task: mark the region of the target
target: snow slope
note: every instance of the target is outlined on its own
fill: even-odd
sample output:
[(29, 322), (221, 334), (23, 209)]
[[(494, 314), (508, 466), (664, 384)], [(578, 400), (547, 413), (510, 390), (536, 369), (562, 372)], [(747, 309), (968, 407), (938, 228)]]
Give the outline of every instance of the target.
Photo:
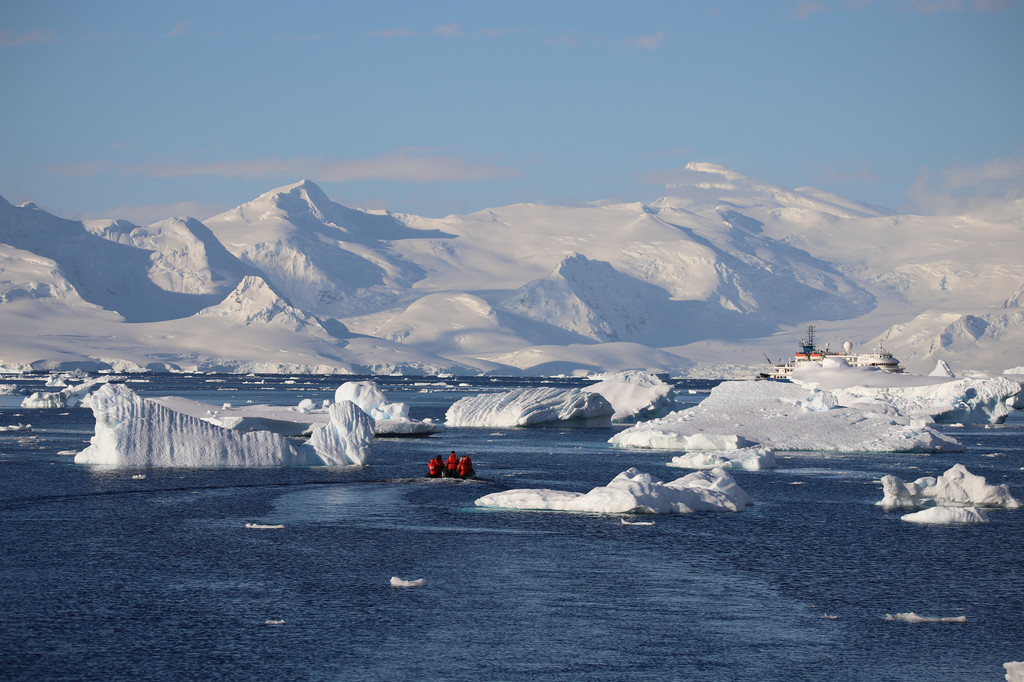
[(7, 368), (170, 368), (232, 371), (564, 373), (641, 369), (682, 373), (752, 373), (765, 358), (791, 355), (807, 323), (815, 323), (821, 340), (870, 347), (881, 340), (911, 371), (926, 372), (943, 359), (956, 371), (1001, 370), (1024, 362), (1024, 219), (975, 216), (902, 216), (809, 188), (774, 187), (713, 164), (689, 164), (683, 178), (655, 202), (572, 206), (520, 204), (436, 219), (351, 209), (332, 201), (310, 180), (272, 190), (228, 212), (203, 220), (175, 217), (144, 227), (121, 221), (69, 221), (30, 204), (15, 207), (0, 198), (0, 363)]

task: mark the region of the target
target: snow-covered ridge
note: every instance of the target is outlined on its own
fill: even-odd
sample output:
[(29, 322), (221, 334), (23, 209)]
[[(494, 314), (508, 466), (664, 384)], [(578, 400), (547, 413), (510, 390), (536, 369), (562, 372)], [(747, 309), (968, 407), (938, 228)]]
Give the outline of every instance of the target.
[(0, 204), (0, 366), (11, 368), (85, 368), (268, 371), (553, 374), (642, 369), (677, 373), (726, 364), (756, 368), (765, 353), (778, 357), (808, 321), (866, 347), (881, 339), (911, 370), (926, 371), (943, 359), (958, 372), (1020, 366), (1024, 335), (1024, 226), (972, 216), (899, 216), (810, 188), (779, 188), (715, 164), (693, 163), (662, 200), (565, 206), (520, 204), (438, 219), (354, 210), (332, 201), (308, 179), (276, 189), (206, 221), (175, 217), (143, 227), (121, 220), (79, 222), (55, 217), (33, 204)]

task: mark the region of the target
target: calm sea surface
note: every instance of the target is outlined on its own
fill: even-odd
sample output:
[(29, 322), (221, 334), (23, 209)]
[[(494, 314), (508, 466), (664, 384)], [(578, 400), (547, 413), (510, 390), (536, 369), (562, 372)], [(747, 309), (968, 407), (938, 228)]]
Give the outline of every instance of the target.
[[(377, 439), (369, 466), (357, 469), (94, 469), (73, 463), (73, 453), (87, 445), (95, 422), (89, 409), (24, 410), (14, 401), (0, 408), (0, 426), (29, 422), (33, 430), (0, 433), (0, 679), (603, 680), (1003, 680), (1003, 662), (1024, 659), (1024, 510), (990, 512), (991, 523), (964, 527), (913, 525), (878, 507), (881, 475), (892, 473), (907, 479), (940, 474), (957, 462), (1024, 497), (1024, 415), (1016, 414), (1003, 426), (941, 427), (966, 445), (968, 452), (932, 455), (780, 453), (778, 470), (733, 474), (758, 503), (744, 512), (649, 517), (654, 525), (624, 525), (618, 516), (480, 510), (472, 502), (488, 492), (519, 487), (589, 490), (632, 466), (669, 481), (688, 472), (664, 465), (676, 453), (614, 449), (605, 442), (617, 429), (458, 429), (424, 439)], [(302, 398), (331, 399), (339, 377), (145, 376), (127, 384), (144, 396), (181, 395), (214, 403), (296, 405)], [(462, 396), (523, 385), (579, 385), (571, 380), (377, 378), (392, 402), (410, 402), (413, 417), (442, 419), (448, 406)], [(472, 456), (481, 481), (457, 482), (420, 479), (430, 456), (452, 450)], [(927, 617), (966, 616), (964, 624), (885, 622), (885, 615), (912, 611)], [(715, 382), (683, 382), (682, 400), (695, 405)], [(428, 580), (426, 587), (392, 589), (390, 577)], [(279, 529), (248, 529), (247, 523), (285, 526)], [(19, 385), (41, 390), (43, 377)]]

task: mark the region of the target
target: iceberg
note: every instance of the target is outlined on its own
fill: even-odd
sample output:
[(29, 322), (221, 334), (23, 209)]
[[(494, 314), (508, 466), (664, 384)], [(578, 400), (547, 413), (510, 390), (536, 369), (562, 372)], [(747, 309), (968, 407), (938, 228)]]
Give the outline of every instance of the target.
[(62, 390), (55, 392), (35, 392), (23, 399), (21, 407), (28, 409), (39, 409), (73, 407), (78, 406), (88, 395), (93, 389), (110, 381), (109, 377), (101, 377), (84, 381), (83, 383), (69, 386), (63, 380), (55, 381), (52, 376), (47, 382), (47, 386), (54, 387), (63, 386)]
[(601, 394), (614, 408), (612, 421), (622, 421), (636, 419), (641, 416), (652, 417), (668, 411), (672, 403), (671, 396), (674, 387), (648, 372), (639, 370), (631, 370), (621, 372), (595, 375), (589, 378), (597, 380), (595, 384), (583, 387), (582, 391)]
[(725, 471), (718, 469), (708, 472), (696, 472), (666, 483), (649, 474), (631, 468), (616, 476), (608, 485), (594, 488), (587, 493), (542, 489), (516, 489), (494, 493), (478, 498), (475, 502), (476, 506), (505, 509), (566, 511), (608, 514), (642, 513), (657, 514), (676, 513), (681, 514), (705, 511), (720, 511), (739, 512), (755, 502)]
[(724, 450), (759, 445), (777, 451), (803, 450), (845, 452), (914, 452), (963, 451), (963, 445), (916, 420), (889, 411), (840, 406), (832, 392), (805, 388), (795, 383), (770, 381), (727, 381), (716, 386), (706, 398), (696, 406), (629, 427), (611, 438), (609, 442), (620, 447), (689, 450)]
[[(306, 399), (292, 407), (266, 405), (218, 406), (178, 396), (164, 396), (150, 399), (164, 406), (221, 427), (241, 431), (269, 431), (286, 436), (303, 436), (330, 422), (328, 401), (321, 407), (315, 407), (313, 401)], [(419, 421), (408, 418), (408, 407), (405, 403), (390, 404), (374, 382), (346, 382), (335, 391), (335, 403), (353, 402), (373, 420), (375, 436), (427, 436), (444, 430), (444, 426), (428, 420)]]
[(1024, 661), (1011, 661), (1003, 664), (1004, 669), (1006, 670), (1005, 677), (1006, 682), (1024, 682)]
[(923, 510), (903, 515), (901, 521), (925, 524), (946, 525), (984, 523), (989, 523), (988, 514), (976, 507), (932, 507)]
[(213, 467), (304, 466), (365, 464), (372, 435), (372, 423), (360, 409), (350, 403), (331, 405), (330, 423), (314, 431), (309, 444), (295, 445), (281, 435), (267, 431), (241, 432), (223, 428), (141, 397), (122, 384), (106, 384), (92, 395), (91, 405), (96, 421), (95, 432), (88, 446), (75, 456), (75, 463), (112, 466)]
[(374, 429), (376, 436), (426, 436), (443, 431), (445, 426), (426, 420), (414, 420), (409, 417), (409, 406), (405, 403), (390, 403), (377, 383), (372, 381), (361, 381), (357, 382), (344, 382), (335, 392), (335, 403), (350, 401), (358, 406), (375, 421)]
[(760, 447), (750, 447), (731, 450), (693, 452), (674, 457), (666, 465), (671, 467), (697, 469), (712, 469), (719, 468), (729, 470), (744, 470), (751, 471), (778, 468), (772, 449)]
[(578, 388), (562, 389), (551, 387), (534, 388), (521, 388), (506, 392), (480, 394), (463, 398), (454, 403), (446, 412), (446, 422), (449, 427), (492, 427), (533, 426), (547, 424), (593, 427), (610, 427), (614, 408), (601, 394), (584, 391)]
[(938, 477), (923, 477), (908, 483), (893, 475), (886, 475), (881, 478), (883, 489), (883, 499), (875, 504), (889, 509), (898, 508), (910, 509), (929, 506), (952, 507), (984, 507), (1014, 509), (1021, 507), (1021, 502), (1012, 496), (1007, 484), (988, 485), (983, 477), (970, 473), (963, 464), (958, 463)]
[(1021, 392), (1022, 384), (1007, 375), (989, 375), (980, 373), (967, 377), (957, 378), (939, 368), (929, 376), (891, 373), (874, 368), (854, 368), (839, 358), (827, 358), (820, 364), (806, 363), (791, 374), (790, 380), (804, 388), (828, 391), (834, 396), (838, 405), (855, 407), (868, 405), (874, 409), (890, 407), (901, 415), (912, 418), (929, 418), (937, 422), (958, 423), (1002, 423), (1010, 412), (1006, 402)]

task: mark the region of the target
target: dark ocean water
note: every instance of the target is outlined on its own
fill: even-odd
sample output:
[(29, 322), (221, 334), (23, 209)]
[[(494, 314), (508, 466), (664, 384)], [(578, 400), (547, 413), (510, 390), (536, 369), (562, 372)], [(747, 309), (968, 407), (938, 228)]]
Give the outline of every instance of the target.
[[(1004, 661), (1024, 660), (1024, 510), (990, 512), (991, 523), (964, 527), (913, 525), (878, 507), (881, 474), (892, 473), (907, 479), (940, 474), (957, 462), (1024, 497), (1024, 418), (1017, 413), (1002, 427), (942, 427), (969, 448), (966, 453), (863, 455), (779, 453), (779, 470), (733, 474), (758, 503), (746, 512), (654, 517), (655, 525), (625, 525), (615, 516), (481, 510), (472, 501), (489, 492), (523, 486), (589, 491), (632, 465), (668, 481), (687, 472), (664, 466), (674, 453), (612, 449), (606, 442), (615, 429), (457, 429), (425, 439), (377, 439), (369, 466), (358, 469), (313, 468), (168, 470), (100, 470), (74, 464), (70, 453), (86, 446), (95, 424), (89, 409), (30, 410), (0, 406), (0, 425), (31, 423), (31, 432), (0, 432), (0, 676), (5, 679), (579, 680), (1002, 680)], [(339, 378), (310, 377), (148, 376), (128, 384), (143, 395), (182, 395), (212, 402), (293, 404), (332, 397)], [(380, 378), (390, 400), (410, 402), (413, 416), (440, 419), (458, 397), (542, 380), (424, 380)], [(458, 482), (421, 479), (428, 457), (451, 450), (472, 455), (481, 481)], [(930, 617), (966, 616), (964, 624), (885, 622), (885, 614), (911, 611)], [(696, 404), (714, 382), (683, 383), (683, 399)], [(424, 588), (392, 589), (390, 577), (428, 580)], [(282, 529), (247, 529), (245, 523), (284, 525)]]

